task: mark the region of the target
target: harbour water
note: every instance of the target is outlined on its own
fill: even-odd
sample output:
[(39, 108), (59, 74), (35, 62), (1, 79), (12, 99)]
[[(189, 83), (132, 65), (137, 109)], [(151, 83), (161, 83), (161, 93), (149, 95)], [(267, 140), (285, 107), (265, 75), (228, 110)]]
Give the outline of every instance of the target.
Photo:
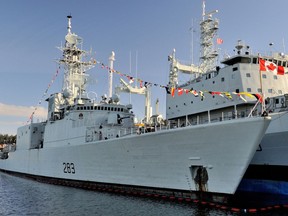
[[(28, 215), (34, 216), (57, 215), (82, 216), (86, 215), (107, 216), (144, 216), (155, 215), (159, 216), (163, 215), (167, 216), (171, 215), (188, 216), (229, 216), (242, 214), (247, 215), (248, 214), (225, 211), (218, 209), (201, 206), (191, 203), (184, 203), (172, 202), (161, 200), (121, 195), (109, 193), (85, 190), (61, 186), (51, 185), (9, 175), (0, 172), (0, 215), (9, 216), (24, 216)], [(257, 213), (253, 213), (253, 215), (274, 215), (281, 216), (288, 215), (288, 211), (284, 209), (270, 211)]]

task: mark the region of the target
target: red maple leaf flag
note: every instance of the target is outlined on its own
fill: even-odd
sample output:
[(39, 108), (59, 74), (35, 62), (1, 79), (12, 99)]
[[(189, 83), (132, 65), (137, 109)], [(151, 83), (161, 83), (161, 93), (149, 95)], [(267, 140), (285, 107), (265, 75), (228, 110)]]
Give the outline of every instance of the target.
[(259, 63), (260, 71), (269, 71), (274, 73), (275, 74), (280, 75), (284, 75), (284, 67), (282, 66), (278, 66), (274, 63), (273, 62), (267, 61), (263, 59), (259, 58)]

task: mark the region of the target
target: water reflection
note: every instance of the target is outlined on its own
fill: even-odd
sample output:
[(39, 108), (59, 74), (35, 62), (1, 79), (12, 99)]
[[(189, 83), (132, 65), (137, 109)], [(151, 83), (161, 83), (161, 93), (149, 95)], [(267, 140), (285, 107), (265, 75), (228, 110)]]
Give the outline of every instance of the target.
[[(59, 215), (63, 215), (76, 216), (81, 215), (111, 216), (115, 215), (120, 216), (138, 216), (157, 215), (173, 216), (177, 215), (184, 216), (230, 216), (239, 214), (227, 211), (223, 211), (213, 208), (208, 208), (194, 204), (181, 203), (165, 201), (161, 200), (127, 196), (101, 192), (89, 191), (67, 187), (51, 185), (0, 173), (0, 211), (1, 215)], [(288, 215), (280, 212), (272, 215)]]

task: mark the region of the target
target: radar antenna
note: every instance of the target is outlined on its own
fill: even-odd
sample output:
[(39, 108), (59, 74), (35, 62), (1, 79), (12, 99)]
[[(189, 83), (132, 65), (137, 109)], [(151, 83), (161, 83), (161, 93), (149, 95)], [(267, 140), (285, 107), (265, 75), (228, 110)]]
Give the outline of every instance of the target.
[(82, 38), (77, 35), (71, 31), (72, 27), (71, 22), (72, 16), (70, 15), (66, 18), (68, 18), (68, 22), (67, 33), (65, 37), (65, 46), (57, 47), (63, 52), (62, 57), (58, 62), (63, 65), (64, 71), (64, 77), (62, 90), (63, 96), (67, 104), (72, 104), (77, 101), (80, 103), (82, 98), (87, 98), (86, 87), (87, 82), (88, 84), (88, 79), (89, 75), (85, 72), (94, 67), (95, 62), (89, 61), (82, 61), (82, 58), (88, 53), (77, 46), (82, 43)]

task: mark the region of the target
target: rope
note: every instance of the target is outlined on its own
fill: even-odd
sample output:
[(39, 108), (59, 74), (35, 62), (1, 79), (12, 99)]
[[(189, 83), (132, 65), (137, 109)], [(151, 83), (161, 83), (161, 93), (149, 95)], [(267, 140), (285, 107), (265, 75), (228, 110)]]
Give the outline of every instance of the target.
[(203, 91), (197, 91), (192, 88), (193, 89), (177, 88), (172, 88), (168, 86), (163, 85), (142, 80), (143, 79), (137, 78), (135, 78), (127, 74), (123, 73), (111, 68), (103, 63), (95, 60), (94, 62), (102, 67), (100, 68), (102, 69), (106, 69), (121, 76), (123, 76), (127, 77), (129, 81), (133, 81), (135, 80), (140, 83), (140, 87), (144, 83), (144, 87), (151, 86), (158, 86), (162, 88), (166, 89), (167, 94), (171, 94), (173, 98), (176, 90), (179, 96), (186, 92), (186, 94), (190, 93), (197, 97), (200, 95), (202, 101), (205, 98), (204, 93), (208, 93), (212, 95), (217, 95), (231, 100), (232, 98), (232, 94), (236, 95), (245, 102), (247, 102), (247, 100), (241, 96), (243, 95), (247, 96), (251, 98), (255, 98), (262, 103), (262, 97), (258, 94), (253, 94), (246, 92), (240, 92), (238, 93), (234, 92), (230, 92), (210, 91), (205, 90)]
[(59, 73), (60, 65), (59, 67), (56, 71), (47, 87), (41, 98), (38, 103), (35, 107), (29, 118), (26, 123), (27, 124), (29, 124), (30, 121), (32, 121), (33, 116), (37, 110), (40, 105), (41, 105), (44, 98), (47, 95), (48, 91), (56, 79)]

